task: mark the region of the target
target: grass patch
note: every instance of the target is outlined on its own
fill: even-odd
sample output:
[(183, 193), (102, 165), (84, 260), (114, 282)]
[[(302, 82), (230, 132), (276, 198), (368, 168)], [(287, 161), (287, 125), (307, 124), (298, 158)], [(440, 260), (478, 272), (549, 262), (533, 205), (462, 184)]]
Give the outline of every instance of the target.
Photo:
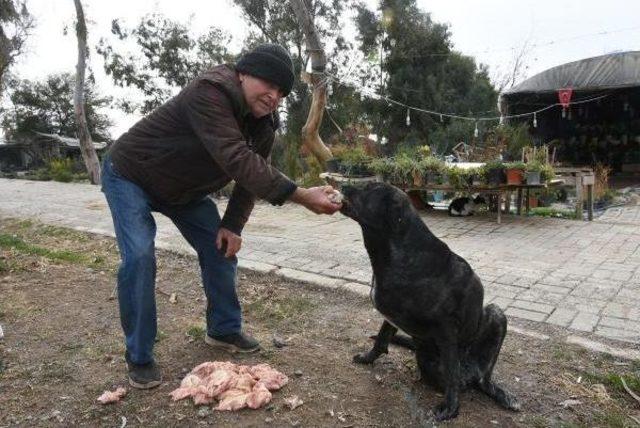
[(568, 348), (562, 344), (563, 345), (558, 345), (554, 346), (553, 353), (553, 355), (554, 359), (559, 360), (567, 361), (571, 360), (574, 356), (573, 353), (573, 349)]
[(94, 262), (86, 256), (82, 254), (70, 251), (63, 250), (65, 251), (50, 250), (46, 248), (26, 243), (25, 241), (14, 235), (0, 234), (0, 248), (7, 249), (12, 249), (24, 254), (39, 256), (55, 261), (61, 261), (79, 264), (87, 264), (91, 265)]
[(198, 325), (196, 326), (192, 326), (188, 329), (186, 334), (194, 340), (203, 340), (205, 335), (205, 329), (202, 325)]
[(48, 362), (50, 363), (45, 363), (41, 366), (42, 372), (42, 378), (52, 380), (62, 380), (66, 381), (74, 379), (73, 375), (74, 371), (73, 369), (62, 364), (57, 362)]
[(167, 338), (168, 336), (168, 334), (161, 330), (158, 330), (156, 335), (155, 340), (156, 343), (161, 341)]
[(605, 426), (609, 428), (626, 428), (630, 427), (635, 426), (630, 418), (628, 418), (625, 414), (614, 410), (610, 410), (605, 412), (596, 414), (595, 419), (601, 426)]
[(43, 235), (51, 237), (72, 239), (72, 240), (80, 242), (86, 242), (90, 239), (86, 235), (71, 229), (60, 227), (48, 225), (42, 225), (37, 228), (36, 233), (40, 235)]
[(547, 207), (537, 207), (535, 208), (531, 208), (529, 214), (531, 216), (552, 217), (556, 218), (573, 219), (577, 219), (575, 211), (558, 209)]
[(252, 315), (262, 320), (267, 320), (280, 321), (288, 319), (292, 319), (307, 313), (316, 308), (316, 304), (309, 299), (304, 297), (294, 296), (286, 297), (274, 302), (271, 298), (268, 299), (258, 300), (246, 305), (246, 311)]
[(599, 374), (584, 372), (584, 378), (593, 384), (600, 383), (614, 391), (627, 394), (623, 385), (620, 376), (624, 377), (626, 383), (629, 388), (634, 391), (640, 391), (640, 377), (636, 374), (630, 374), (630, 373), (619, 375), (621, 374), (613, 373)]

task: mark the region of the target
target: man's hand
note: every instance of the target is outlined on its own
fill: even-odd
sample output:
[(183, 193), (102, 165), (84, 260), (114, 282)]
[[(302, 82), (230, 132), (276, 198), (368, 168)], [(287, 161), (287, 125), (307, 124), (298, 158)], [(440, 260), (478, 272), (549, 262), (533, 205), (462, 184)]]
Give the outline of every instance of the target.
[(342, 205), (341, 203), (334, 202), (329, 198), (336, 191), (330, 186), (317, 186), (319, 187), (305, 188), (298, 187), (289, 200), (302, 205), (316, 214), (332, 214), (341, 209)]
[(225, 257), (230, 258), (236, 255), (236, 253), (240, 250), (242, 242), (242, 238), (238, 235), (225, 228), (220, 228), (217, 235), (216, 242), (217, 248), (220, 250), (225, 249)]

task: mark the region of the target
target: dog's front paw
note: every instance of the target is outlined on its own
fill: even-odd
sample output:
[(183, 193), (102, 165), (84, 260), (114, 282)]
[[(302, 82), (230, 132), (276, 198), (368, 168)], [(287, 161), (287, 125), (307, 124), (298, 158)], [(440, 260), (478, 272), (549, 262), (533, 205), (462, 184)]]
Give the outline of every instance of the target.
[(505, 398), (505, 403), (502, 405), (506, 408), (513, 411), (518, 412), (521, 410), (521, 406), (518, 400), (513, 396), (511, 394), (507, 394)]
[(450, 405), (446, 402), (442, 402), (436, 406), (433, 410), (434, 416), (437, 421), (442, 421), (452, 419), (458, 416), (459, 410), (459, 405)]
[(375, 361), (375, 356), (370, 352), (363, 352), (365, 353), (356, 354), (353, 358), (353, 362), (360, 364), (371, 364)]

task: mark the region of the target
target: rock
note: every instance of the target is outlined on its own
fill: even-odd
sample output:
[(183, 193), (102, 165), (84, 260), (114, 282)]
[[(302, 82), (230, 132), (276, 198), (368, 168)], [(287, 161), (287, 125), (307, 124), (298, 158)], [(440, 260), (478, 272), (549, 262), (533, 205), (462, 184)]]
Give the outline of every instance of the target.
[(300, 370), (298, 369), (294, 371), (294, 375), (298, 377), (301, 377), (303, 374), (304, 373)]
[(581, 401), (573, 399), (569, 399), (561, 402), (559, 405), (566, 409), (567, 408), (572, 408), (580, 404), (582, 404)]
[(4, 334), (1, 324), (0, 326), (0, 339), (3, 339), (4, 335)]
[(176, 293), (171, 293), (170, 297), (169, 298), (169, 302), (173, 304), (177, 303), (177, 297)]
[(291, 410), (293, 410), (305, 403), (296, 395), (293, 396), (289, 397), (284, 400), (285, 405)]
[(280, 337), (276, 335), (273, 335), (273, 340), (272, 338), (273, 345), (277, 348), (282, 348), (288, 345), (288, 344), (285, 340)]
[(202, 406), (197, 412), (197, 416), (201, 418), (205, 418), (211, 415), (212, 412), (208, 406)]
[(273, 422), (274, 419), (270, 417), (268, 417), (264, 419), (265, 423), (269, 423)]

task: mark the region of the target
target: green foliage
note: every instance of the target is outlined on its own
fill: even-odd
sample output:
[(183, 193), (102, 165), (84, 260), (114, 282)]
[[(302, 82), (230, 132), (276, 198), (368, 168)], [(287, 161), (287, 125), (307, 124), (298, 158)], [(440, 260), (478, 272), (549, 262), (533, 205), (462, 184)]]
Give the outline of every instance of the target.
[(505, 167), (505, 163), (499, 160), (494, 160), (487, 162), (483, 165), (485, 170), (496, 169), (504, 169)]
[(60, 261), (83, 264), (91, 264), (92, 260), (88, 256), (70, 251), (64, 251), (52, 250), (27, 243), (17, 236), (6, 234), (0, 234), (0, 248), (5, 249), (12, 249), (21, 253), (40, 256), (53, 261)]
[[(183, 87), (193, 78), (212, 65), (230, 62), (234, 59), (227, 48), (232, 38), (218, 28), (212, 27), (204, 34), (197, 37), (192, 35), (189, 24), (185, 24), (174, 21), (159, 14), (155, 13), (143, 17), (135, 28), (129, 29), (123, 28), (119, 20), (113, 20), (111, 32), (117, 40), (101, 39), (96, 49), (104, 59), (105, 72), (112, 77), (114, 83), (120, 86), (138, 88), (145, 98), (140, 106), (128, 100), (120, 100), (121, 107), (128, 112), (133, 112), (139, 109), (141, 113), (148, 113), (168, 99), (175, 88)], [(128, 52), (126, 47), (132, 42), (137, 46), (139, 53), (135, 54)]]
[[(378, 7), (380, 15), (375, 14), (362, 3), (357, 9), (356, 23), (360, 34), (357, 38), (361, 52), (370, 60), (370, 69), (382, 70), (386, 78), (380, 90), (388, 97), (410, 105), (427, 107), (432, 110), (462, 114), (481, 112), (495, 116), (497, 95), (491, 84), (485, 67), (476, 65), (474, 59), (453, 51), (448, 26), (432, 21), (430, 14), (421, 11), (414, 0), (381, 0)], [(447, 118), (442, 125), (429, 114), (412, 113), (410, 126), (406, 122), (406, 108), (388, 105), (386, 101), (380, 100), (371, 103), (366, 112), (369, 121), (376, 125), (374, 131), (387, 137), (392, 146), (408, 139), (420, 145), (426, 137), (436, 153), (444, 154), (448, 145), (460, 142), (443, 137), (443, 129), (437, 135), (431, 135), (439, 128), (445, 128), (449, 122)], [(472, 133), (465, 133), (464, 139), (468, 139)], [(377, 54), (382, 49), (382, 58)]]
[(505, 163), (504, 166), (507, 169), (518, 169), (523, 171), (527, 169), (526, 164), (523, 162), (507, 162), (509, 163)]
[(64, 182), (71, 182), (73, 179), (73, 160), (68, 158), (61, 159), (54, 159), (50, 160), (48, 165), (49, 173), (50, 177), (55, 181)]
[(4, 80), (11, 66), (13, 66), (17, 57), (24, 52), (25, 43), (30, 31), (34, 26), (34, 21), (33, 17), (28, 11), (25, 0), (0, 0), (0, 96), (4, 85)]
[(206, 333), (206, 330), (204, 326), (200, 325), (196, 325), (192, 326), (187, 330), (186, 335), (192, 340), (203, 340)]
[[(10, 94), (10, 100), (13, 105), (2, 119), (1, 124), (10, 140), (32, 139), (35, 131), (39, 132), (67, 136), (76, 136), (77, 128), (73, 102), (75, 87), (75, 77), (69, 73), (48, 75), (43, 81), (36, 81), (24, 80), (16, 82)], [(101, 96), (97, 91), (91, 79), (87, 79), (84, 96), (85, 102), (85, 111), (87, 122), (91, 136), (94, 141), (110, 141), (109, 129), (112, 124), (109, 117), (99, 112), (110, 105), (112, 98)]]
[[(521, 158), (523, 148), (533, 146), (534, 142), (529, 132), (529, 123), (522, 123), (517, 125), (506, 125), (500, 126), (495, 129), (497, 139), (505, 141), (506, 143), (507, 156), (511, 159), (517, 159)], [(539, 152), (544, 155), (543, 151)]]
[(533, 216), (550, 217), (570, 219), (576, 219), (576, 215), (575, 211), (558, 209), (547, 207), (536, 207), (530, 209), (529, 215)]

